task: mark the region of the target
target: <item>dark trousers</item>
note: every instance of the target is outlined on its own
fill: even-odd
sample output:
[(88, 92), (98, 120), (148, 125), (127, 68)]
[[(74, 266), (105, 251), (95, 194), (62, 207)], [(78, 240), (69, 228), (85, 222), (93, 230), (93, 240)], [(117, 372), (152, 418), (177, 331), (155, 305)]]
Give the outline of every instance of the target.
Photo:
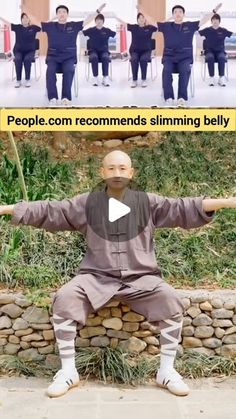
[(132, 71), (133, 80), (137, 82), (138, 77), (138, 73), (139, 67), (140, 65), (141, 73), (141, 78), (142, 80), (146, 80), (147, 76), (147, 68), (148, 64), (151, 60), (151, 53), (150, 49), (145, 51), (136, 51), (130, 52), (130, 59)]
[(62, 96), (60, 97), (70, 100), (72, 99), (71, 91), (75, 70), (75, 59), (69, 59), (62, 62), (57, 61), (52, 59), (47, 61), (46, 83), (48, 95), (48, 99), (50, 100), (54, 98), (58, 99), (57, 82), (57, 78), (56, 73), (62, 73), (63, 80), (62, 81)]
[(14, 60), (16, 72), (16, 75), (17, 81), (21, 81), (22, 77), (22, 71), (24, 65), (25, 72), (25, 76), (26, 80), (30, 80), (31, 70), (31, 66), (35, 56), (35, 51), (21, 52), (20, 53), (19, 51), (14, 53)]
[(173, 78), (172, 73), (179, 73), (178, 90), (178, 99), (183, 98), (184, 100), (188, 100), (188, 92), (187, 92), (189, 80), (191, 72), (191, 66), (192, 60), (188, 58), (175, 62), (171, 59), (165, 58), (163, 61), (163, 69), (162, 78), (164, 94), (164, 99), (166, 100), (170, 98), (174, 99), (173, 82)]
[(98, 65), (100, 61), (102, 64), (102, 73), (104, 77), (108, 76), (109, 72), (109, 68), (110, 56), (108, 51), (103, 51), (103, 52), (92, 50), (89, 54), (89, 62), (91, 63), (92, 67), (93, 76), (96, 77), (98, 76)]
[(214, 77), (215, 71), (215, 62), (218, 63), (218, 67), (219, 75), (220, 77), (224, 76), (225, 72), (226, 55), (224, 51), (219, 52), (215, 52), (211, 51), (213, 52), (207, 52), (205, 56), (205, 59), (208, 65), (209, 76), (212, 77)]

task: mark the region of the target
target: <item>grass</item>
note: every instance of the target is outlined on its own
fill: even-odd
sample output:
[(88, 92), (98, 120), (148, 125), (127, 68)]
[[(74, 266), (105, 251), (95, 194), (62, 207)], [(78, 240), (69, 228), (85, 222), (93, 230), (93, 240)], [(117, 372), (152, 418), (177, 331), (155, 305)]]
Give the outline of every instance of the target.
[[(236, 133), (167, 133), (160, 144), (152, 148), (131, 148), (129, 153), (136, 169), (136, 180), (143, 190), (155, 192), (161, 195), (174, 197), (181, 196), (199, 196), (226, 197), (236, 194), (235, 174), (236, 170)], [(165, 229), (156, 231), (156, 254), (166, 280), (177, 287), (206, 287), (234, 288), (236, 284), (235, 242), (236, 238), (236, 211), (228, 209), (218, 212), (213, 223), (201, 229), (186, 231), (179, 229)], [(35, 289), (59, 286), (74, 276), (85, 251), (85, 244), (82, 237), (75, 233), (58, 233), (54, 235), (33, 229), (29, 235), (29, 228), (17, 228), (10, 226), (7, 217), (0, 220), (1, 243), (0, 248), (0, 282), (9, 287), (22, 286)], [(56, 162), (51, 159), (47, 150), (27, 146), (20, 150), (22, 165), (30, 200), (45, 199), (59, 199), (89, 190), (99, 181), (100, 156), (91, 155), (86, 159), (75, 162)], [(17, 176), (16, 164), (4, 154), (0, 160), (0, 204), (12, 204), (22, 198)]]
[[(150, 380), (154, 379), (156, 371), (159, 366), (159, 356), (150, 357), (138, 356), (134, 357), (127, 354), (118, 349), (105, 348), (99, 349), (84, 348), (79, 350), (76, 356), (76, 366), (80, 376), (87, 380), (92, 379), (96, 379), (104, 383), (118, 383), (128, 385), (135, 385), (142, 384)], [(183, 377), (195, 379), (197, 378), (217, 376), (229, 376), (236, 375), (236, 359), (223, 357), (215, 355), (210, 357), (193, 351), (178, 358), (176, 362), (176, 368)], [(47, 368), (42, 362), (35, 363), (23, 361), (16, 357), (6, 357), (6, 361), (2, 360), (0, 364), (0, 371), (2, 374), (12, 372), (27, 376), (46, 377), (52, 377), (56, 370)]]

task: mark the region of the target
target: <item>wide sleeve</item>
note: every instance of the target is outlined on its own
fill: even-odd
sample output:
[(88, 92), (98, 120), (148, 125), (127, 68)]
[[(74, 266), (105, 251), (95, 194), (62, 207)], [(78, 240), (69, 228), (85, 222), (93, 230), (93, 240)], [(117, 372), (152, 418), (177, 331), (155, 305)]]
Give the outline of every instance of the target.
[(114, 38), (116, 36), (116, 32), (111, 30), (110, 28), (108, 31), (108, 36)]
[(53, 22), (41, 22), (41, 24), (42, 32), (46, 32), (47, 33), (50, 27), (53, 27), (51, 26), (55, 23)]
[(83, 30), (84, 37), (85, 36), (90, 37), (92, 32), (91, 29), (93, 28), (89, 28), (85, 30)]
[(133, 30), (134, 32), (135, 26), (134, 24), (129, 24), (128, 22), (127, 26), (127, 30), (131, 32), (132, 34)]
[(208, 32), (208, 28), (204, 28), (206, 29), (199, 30), (199, 34), (202, 36), (206, 37)]
[(226, 29), (225, 30), (225, 37), (229, 37), (230, 38), (232, 36), (233, 32), (229, 31)]
[(158, 31), (158, 28), (156, 26), (152, 25), (150, 25), (150, 29), (152, 34)]
[(36, 25), (34, 25), (34, 28), (36, 33), (41, 32), (41, 27), (40, 27)]
[(11, 31), (16, 32), (18, 28), (20, 25), (16, 24), (13, 24), (12, 22), (11, 27)]
[(166, 29), (167, 25), (168, 22), (157, 22), (157, 28), (158, 32), (160, 32), (164, 33), (165, 29)]
[(184, 229), (198, 228), (212, 221), (214, 217), (214, 212), (208, 213), (204, 211), (203, 206), (203, 197), (191, 198), (168, 198), (153, 194), (149, 194), (151, 213), (153, 223), (156, 228), (171, 228), (180, 227)]
[(12, 216), (11, 223), (15, 225), (27, 225), (53, 232), (62, 231), (79, 231), (83, 233), (86, 228), (86, 219), (85, 202), (86, 204), (85, 194), (78, 195), (71, 199), (65, 199), (61, 201), (42, 201), (28, 202), (24, 201), (17, 203), (14, 207), (14, 215)]
[(199, 30), (200, 25), (200, 21), (198, 20), (199, 21), (194, 21), (190, 22), (192, 31), (195, 32)]
[(73, 22), (74, 27), (75, 27), (77, 32), (80, 33), (78, 32), (82, 31), (84, 24), (84, 22), (83, 21), (79, 21), (77, 22)]

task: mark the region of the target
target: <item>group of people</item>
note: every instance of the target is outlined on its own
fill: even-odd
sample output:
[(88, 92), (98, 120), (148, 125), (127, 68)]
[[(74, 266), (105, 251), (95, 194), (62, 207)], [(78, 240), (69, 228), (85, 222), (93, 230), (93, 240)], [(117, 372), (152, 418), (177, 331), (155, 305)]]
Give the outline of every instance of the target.
[[(153, 35), (156, 31), (163, 33), (164, 41), (162, 83), (164, 97), (167, 107), (174, 104), (173, 73), (178, 73), (179, 77), (177, 103), (179, 107), (185, 106), (188, 99), (188, 94), (187, 90), (193, 62), (193, 35), (198, 31), (200, 35), (205, 37), (204, 44), (205, 59), (208, 65), (211, 87), (215, 84), (214, 75), (215, 61), (219, 67), (219, 84), (225, 87), (225, 64), (226, 60), (225, 45), (225, 38), (231, 36), (232, 32), (220, 26), (221, 19), (218, 11), (223, 4), (219, 4), (208, 14), (197, 21), (185, 21), (185, 10), (183, 6), (177, 5), (172, 8), (172, 16), (167, 22), (156, 22), (142, 8), (138, 6), (137, 24), (129, 24), (117, 17), (118, 21), (131, 33), (130, 58), (133, 79), (130, 87), (135, 88), (138, 84), (138, 72), (140, 66), (141, 72), (141, 87), (147, 87), (147, 66), (150, 61), (153, 47)], [(77, 62), (77, 35), (82, 31), (84, 35), (88, 37), (87, 47), (90, 62), (92, 66), (93, 76), (93, 85), (98, 87), (98, 63), (102, 62), (103, 86), (109, 86), (109, 80), (108, 75), (110, 58), (109, 47), (109, 38), (116, 36), (116, 32), (104, 26), (105, 20), (104, 16), (101, 12), (106, 7), (104, 3), (92, 14), (83, 21), (74, 22), (68, 21), (69, 13), (68, 7), (63, 5), (58, 6), (56, 10), (57, 21), (40, 22), (27, 10), (21, 14), (21, 24), (17, 25), (11, 23), (0, 17), (0, 19), (16, 33), (16, 42), (14, 48), (14, 59), (16, 70), (16, 83), (15, 87), (19, 88), (21, 84), (23, 64), (25, 68), (26, 87), (30, 87), (30, 71), (35, 52), (35, 41), (37, 33), (41, 31), (46, 32), (48, 39), (48, 48), (46, 60), (47, 66), (46, 81), (49, 103), (53, 106), (58, 104), (57, 80), (56, 75), (59, 71), (63, 74), (62, 97), (62, 103), (65, 107), (71, 104), (71, 89)], [(210, 20), (212, 24), (210, 27), (198, 30)], [(94, 18), (95, 26), (84, 29)]]

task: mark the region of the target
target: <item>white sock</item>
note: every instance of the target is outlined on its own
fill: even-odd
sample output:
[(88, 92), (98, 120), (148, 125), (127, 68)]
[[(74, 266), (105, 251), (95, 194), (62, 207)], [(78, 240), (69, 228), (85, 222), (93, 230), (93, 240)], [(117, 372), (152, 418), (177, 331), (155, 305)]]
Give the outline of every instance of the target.
[(174, 367), (174, 363), (176, 352), (173, 351), (173, 356), (169, 355), (168, 355), (161, 353), (160, 358), (160, 367), (159, 372), (163, 373), (172, 370)]
[(76, 369), (75, 362), (75, 357), (71, 357), (73, 358), (61, 358), (62, 369), (67, 372), (71, 372), (75, 370)]

